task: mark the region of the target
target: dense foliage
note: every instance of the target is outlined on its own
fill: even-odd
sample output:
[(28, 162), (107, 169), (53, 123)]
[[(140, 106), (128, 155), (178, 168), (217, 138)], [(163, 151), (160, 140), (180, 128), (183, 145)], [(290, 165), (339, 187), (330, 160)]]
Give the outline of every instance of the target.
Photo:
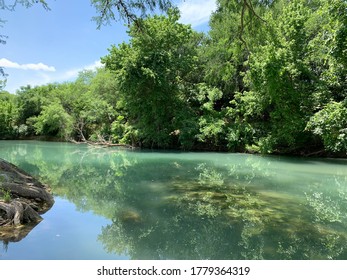
[(14, 96), (2, 91), (0, 98), (0, 138), (13, 138), (39, 135), (81, 141), (106, 141), (150, 148), (175, 148), (299, 154), (330, 154), (346, 156), (347, 149), (347, 2), (342, 0), (315, 0), (233, 1), (219, 0), (217, 9), (210, 19), (210, 30), (208, 34), (199, 34), (190, 27), (179, 22), (179, 13), (175, 10), (169, 9), (166, 16), (154, 16), (138, 19), (129, 29), (130, 42), (110, 47), (108, 55), (102, 58), (105, 67), (93, 72), (82, 72), (75, 82), (34, 87), (22, 87)]

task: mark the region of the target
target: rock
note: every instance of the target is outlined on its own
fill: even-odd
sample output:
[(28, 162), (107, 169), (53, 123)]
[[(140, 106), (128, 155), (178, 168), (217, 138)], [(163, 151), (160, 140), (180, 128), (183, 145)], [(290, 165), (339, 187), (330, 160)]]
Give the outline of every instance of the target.
[[(54, 203), (53, 197), (48, 187), (37, 180), (23, 170), (8, 162), (0, 158), (0, 239), (5, 240), (19, 240), (21, 230), (27, 234), (28, 232), (27, 228), (33, 227), (42, 220), (41, 215), (50, 209)], [(29, 225), (27, 227), (23, 227), (23, 225)], [(10, 235), (15, 233), (15, 237)], [(16, 228), (15, 230), (10, 228)]]

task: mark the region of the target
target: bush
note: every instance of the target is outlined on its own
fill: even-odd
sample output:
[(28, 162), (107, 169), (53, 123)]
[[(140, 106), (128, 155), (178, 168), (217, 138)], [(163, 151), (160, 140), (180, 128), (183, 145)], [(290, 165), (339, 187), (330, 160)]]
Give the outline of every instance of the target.
[(323, 109), (313, 115), (310, 119), (305, 129), (312, 132), (321, 138), (323, 142), (326, 149), (333, 152), (347, 152), (347, 101), (343, 102), (331, 102), (326, 105)]

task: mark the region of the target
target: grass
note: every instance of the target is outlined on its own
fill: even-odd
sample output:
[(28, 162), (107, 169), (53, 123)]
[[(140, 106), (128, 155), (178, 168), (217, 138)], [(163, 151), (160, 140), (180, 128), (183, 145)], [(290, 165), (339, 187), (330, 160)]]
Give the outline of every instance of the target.
[(4, 189), (2, 186), (2, 182), (4, 178), (2, 177), (0, 177), (0, 192), (2, 195), (2, 199), (3, 199), (5, 203), (9, 203), (10, 202), (12, 198), (11, 195), (11, 191), (9, 190)]

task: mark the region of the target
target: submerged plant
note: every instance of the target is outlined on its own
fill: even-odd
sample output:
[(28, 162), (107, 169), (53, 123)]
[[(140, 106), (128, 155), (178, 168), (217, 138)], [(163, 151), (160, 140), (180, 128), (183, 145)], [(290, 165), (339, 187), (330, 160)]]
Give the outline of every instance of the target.
[(335, 203), (334, 202), (332, 198), (322, 195), (324, 194), (320, 192), (316, 192), (310, 195), (306, 193), (305, 193), (307, 201), (309, 206), (312, 207), (314, 215), (315, 215), (315, 220), (318, 222), (341, 223), (342, 221), (343, 214), (341, 210), (339, 205)]

